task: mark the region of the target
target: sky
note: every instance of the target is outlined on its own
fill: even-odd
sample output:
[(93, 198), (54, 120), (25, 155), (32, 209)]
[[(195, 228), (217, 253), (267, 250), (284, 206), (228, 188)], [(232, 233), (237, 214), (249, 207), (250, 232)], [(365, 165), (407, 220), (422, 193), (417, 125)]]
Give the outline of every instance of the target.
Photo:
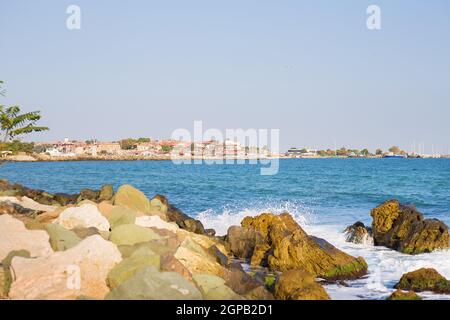
[[(175, 129), (184, 128), (192, 131), (196, 120), (202, 120), (204, 129), (279, 129), (281, 150), (294, 146), (310, 148), (385, 148), (398, 145), (407, 150), (421, 146), (424, 152), (450, 152), (450, 2), (445, 0), (423, 1), (392, 0), (386, 1), (343, 0), (339, 1), (261, 0), (193, 0), (137, 1), (92, 0), (50, 1), (0, 0), (0, 80), (4, 80), (7, 98), (0, 97), (0, 104), (21, 106), (23, 111), (42, 110), (42, 123), (52, 130), (27, 137), (28, 141), (49, 141), (63, 138), (113, 140), (129, 137), (169, 138)], [(78, 5), (81, 10), (81, 30), (69, 30), (66, 26), (68, 5)], [(368, 5), (378, 5), (381, 10), (381, 30), (369, 30), (366, 25)]]

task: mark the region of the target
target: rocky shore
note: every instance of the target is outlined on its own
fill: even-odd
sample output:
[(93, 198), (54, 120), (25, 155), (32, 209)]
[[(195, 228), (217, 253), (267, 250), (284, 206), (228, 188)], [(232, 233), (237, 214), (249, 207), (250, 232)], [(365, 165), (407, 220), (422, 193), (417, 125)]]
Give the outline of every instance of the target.
[[(322, 284), (362, 278), (367, 274), (369, 267), (363, 257), (354, 257), (340, 250), (325, 240), (307, 234), (289, 213), (280, 214), (264, 213), (243, 219), (240, 226), (231, 226), (225, 236), (216, 236), (214, 230), (205, 228), (201, 222), (188, 216), (174, 206), (162, 194), (149, 199), (140, 191), (129, 185), (123, 185), (116, 190), (110, 185), (105, 185), (100, 190), (82, 189), (79, 194), (49, 193), (0, 180), (0, 299), (172, 299), (195, 300), (199, 299), (252, 300), (326, 300), (331, 299)], [(448, 230), (442, 222), (423, 220), (416, 211), (394, 202), (388, 202), (371, 211), (375, 221), (370, 229), (359, 223), (347, 229), (348, 240), (357, 241), (373, 237), (375, 245), (384, 245), (413, 254), (428, 252), (448, 246)], [(421, 299), (415, 292), (430, 291), (449, 294), (449, 281), (434, 271), (426, 270), (404, 275), (400, 280), (390, 300)], [(246, 270), (245, 265), (251, 265), (251, 271)], [(386, 241), (392, 237), (398, 241)]]

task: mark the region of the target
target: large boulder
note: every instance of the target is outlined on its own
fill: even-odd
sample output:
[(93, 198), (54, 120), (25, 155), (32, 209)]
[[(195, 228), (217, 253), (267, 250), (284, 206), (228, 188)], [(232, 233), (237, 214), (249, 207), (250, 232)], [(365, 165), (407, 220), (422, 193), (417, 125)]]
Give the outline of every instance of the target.
[(249, 228), (245, 228), (238, 226), (231, 226), (228, 230), (225, 239), (229, 247), (230, 252), (236, 257), (243, 259), (251, 259), (256, 245), (262, 243), (261, 235), (255, 229)]
[(330, 298), (325, 290), (321, 285), (317, 283), (313, 275), (305, 271), (299, 270), (291, 270), (283, 273), (279, 278), (275, 286), (275, 298), (281, 300), (329, 300)]
[[(8, 196), (3, 196), (1, 197), (0, 198), (0, 202), (6, 202), (11, 204), (15, 204), (23, 208), (31, 211), (40, 212), (44, 212), (56, 210), (57, 206), (51, 205), (47, 205), (39, 203), (32, 199), (25, 196), (20, 197)], [(26, 212), (21, 212), (22, 214)], [(29, 211), (28, 212), (25, 213), (29, 213)]]
[(67, 229), (73, 229), (78, 227), (85, 228), (94, 227), (102, 231), (109, 231), (110, 226), (108, 221), (98, 210), (96, 205), (87, 203), (77, 207), (70, 207), (64, 210), (54, 222), (55, 223), (60, 225)]
[(140, 215), (145, 215), (150, 213), (150, 202), (143, 192), (135, 188), (130, 185), (122, 185), (117, 191), (117, 192), (114, 196), (114, 205), (126, 207), (134, 211)]
[(240, 300), (243, 298), (237, 294), (230, 288), (225, 284), (225, 280), (219, 277), (209, 274), (193, 274), (193, 280), (196, 285), (200, 290), (204, 299), (207, 300)]
[(107, 185), (103, 185), (99, 191), (99, 193), (97, 201), (102, 202), (100, 201), (110, 200), (113, 198), (114, 194), (114, 190), (112, 185), (110, 184), (105, 184)]
[(444, 249), (449, 247), (450, 243), (448, 228), (443, 222), (435, 219), (424, 219), (423, 215), (413, 207), (402, 205), (396, 200), (391, 200), (384, 203), (371, 211), (371, 215), (373, 219), (372, 226), (374, 240), (374, 244), (380, 246), (385, 246), (404, 253), (411, 254), (417, 254), (430, 252), (436, 249)]
[(90, 188), (86, 188), (81, 190), (79, 195), (77, 199), (77, 202), (81, 202), (87, 200), (95, 202), (98, 199), (100, 192), (96, 190), (88, 189)]
[(72, 231), (68, 230), (61, 226), (56, 224), (46, 224), (45, 228), (50, 238), (50, 245), (54, 251), (64, 251), (71, 248), (75, 246), (81, 242), (81, 238), (78, 237), (77, 234)]
[(407, 273), (402, 276), (400, 280), (394, 287), (398, 289), (418, 292), (427, 291), (431, 291), (437, 293), (446, 294), (450, 294), (450, 281), (438, 273), (435, 269), (429, 268), (423, 268)]
[(49, 242), (49, 236), (46, 231), (40, 230), (29, 230), (25, 227), (24, 223), (6, 214), (0, 216), (0, 261), (4, 259), (11, 251), (18, 250), (26, 250), (30, 253), (31, 257), (39, 257), (52, 255), (53, 251)]
[(413, 291), (403, 291), (399, 289), (398, 289), (392, 293), (387, 299), (388, 300), (422, 300), (422, 298)]
[(32, 300), (41, 299), (74, 299), (80, 296), (87, 296), (102, 300), (109, 291), (105, 280), (109, 272), (115, 265), (121, 261), (121, 256), (116, 246), (97, 235), (87, 238), (74, 247), (65, 251), (57, 252), (50, 256), (33, 259), (28, 259), (15, 257), (12, 261), (12, 268), (16, 277), (15, 281), (12, 284), (9, 296), (13, 299), (28, 299)]
[(214, 257), (198, 244), (192, 240), (187, 237), (181, 244), (174, 255), (174, 257), (182, 263), (191, 274), (207, 274), (216, 275), (222, 278), (228, 276), (229, 272), (226, 268), (219, 264)]
[(116, 288), (125, 281), (133, 276), (137, 272), (147, 266), (155, 266), (158, 270), (160, 267), (160, 256), (155, 253), (151, 250), (142, 246), (141, 248), (137, 250), (129, 257), (124, 259), (111, 270), (108, 275), (107, 280), (108, 286), (112, 289)]
[(119, 286), (110, 292), (106, 297), (107, 300), (201, 300), (202, 296), (198, 289), (191, 283), (185, 279), (179, 274), (175, 272), (159, 272), (155, 266), (148, 266), (135, 273), (132, 277), (125, 281)]
[(111, 241), (118, 246), (127, 245), (134, 245), (138, 243), (154, 240), (164, 239), (164, 237), (158, 234), (153, 230), (132, 224), (124, 224), (118, 226), (111, 231), (110, 237), (110, 241)]
[(278, 271), (297, 270), (303, 270), (308, 272), (315, 276), (330, 280), (347, 279), (353, 279), (363, 276), (367, 271), (367, 265), (362, 257), (356, 258), (341, 251), (323, 239), (310, 236), (302, 229), (288, 213), (284, 213), (280, 215), (276, 215), (269, 213), (264, 213), (255, 217), (246, 217), (241, 223), (243, 228), (254, 230), (258, 233), (262, 243), (254, 247), (252, 255), (256, 253), (257, 259), (252, 257), (252, 261), (257, 261), (263, 266), (268, 266), (270, 269)]
[(371, 228), (365, 226), (362, 222), (358, 221), (344, 230), (345, 238), (346, 236), (346, 241), (358, 244), (361, 244), (372, 245), (373, 243), (372, 231)]
[(127, 224), (135, 224), (136, 218), (136, 216), (135, 212), (125, 207), (118, 206), (114, 206), (106, 217), (109, 222), (111, 230), (120, 225)]

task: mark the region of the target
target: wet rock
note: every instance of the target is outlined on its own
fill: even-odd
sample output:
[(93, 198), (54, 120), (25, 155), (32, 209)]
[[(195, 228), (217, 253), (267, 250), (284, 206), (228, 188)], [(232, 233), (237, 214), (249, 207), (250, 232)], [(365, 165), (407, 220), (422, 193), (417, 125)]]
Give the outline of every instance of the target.
[(13, 202), (7, 201), (4, 201), (0, 202), (0, 214), (8, 214), (12, 216), (19, 215), (32, 215), (36, 214), (36, 211), (26, 208), (25, 208), (18, 204)]
[(89, 296), (98, 299), (102, 299), (109, 291), (105, 281), (108, 273), (115, 265), (121, 261), (120, 253), (115, 245), (105, 240), (97, 235), (88, 238), (82, 241), (76, 246), (65, 251), (55, 253), (50, 256), (33, 259), (17, 258), (16, 256), (12, 261), (12, 265), (16, 278), (12, 284), (9, 296), (13, 299), (75, 299), (80, 295)]
[(148, 198), (139, 190), (135, 188), (130, 185), (122, 185), (117, 191), (117, 192), (114, 196), (114, 205), (121, 206), (128, 208), (134, 211), (139, 215), (145, 215), (150, 213), (150, 202)]
[[(304, 270), (310, 273), (314, 276), (332, 280), (359, 278), (367, 272), (367, 265), (363, 258), (355, 258), (341, 251), (323, 239), (309, 236), (303, 230), (287, 212), (280, 215), (276, 215), (269, 213), (264, 213), (255, 217), (246, 217), (241, 223), (243, 228), (256, 231), (262, 242), (265, 246), (258, 246), (257, 256), (254, 260), (267, 261), (267, 265), (272, 270), (280, 271), (295, 270)], [(250, 239), (251, 244), (250, 248), (254, 240)], [(269, 248), (265, 253), (264, 248)]]
[(189, 282), (176, 272), (161, 272), (151, 265), (139, 271), (130, 278), (124, 282), (118, 287), (110, 292), (106, 297), (107, 300), (201, 300), (202, 296), (200, 292), (193, 284)]
[[(168, 221), (174, 222), (182, 229), (199, 234), (205, 234), (205, 230), (203, 224), (198, 220), (192, 218), (185, 214), (180, 210), (168, 202), (167, 198), (161, 195), (157, 195), (151, 200), (151, 204), (153, 208), (157, 208), (166, 215)], [(212, 229), (208, 232), (211, 233)]]
[(164, 239), (165, 238), (159, 235), (151, 229), (142, 227), (132, 224), (125, 224), (117, 227), (112, 230), (110, 236), (110, 241), (111, 241), (118, 246), (125, 245), (134, 245), (138, 243), (151, 241), (152, 240)]
[(55, 223), (60, 225), (67, 229), (82, 228), (96, 227), (99, 230), (105, 231), (109, 231), (110, 226), (108, 221), (97, 209), (96, 205), (88, 204), (84, 204), (78, 207), (70, 207), (64, 210), (54, 222)]
[(388, 300), (422, 300), (422, 298), (413, 291), (403, 291), (399, 289), (398, 289), (392, 293), (387, 299)]
[(47, 256), (53, 253), (52, 249), (49, 242), (49, 236), (46, 231), (40, 230), (28, 230), (22, 222), (13, 218), (9, 215), (5, 214), (6, 215), (0, 215), (0, 260), (3, 260), (11, 251), (18, 250), (26, 250), (30, 253), (32, 257), (36, 257)]
[(56, 202), (62, 206), (66, 206), (70, 204), (74, 204), (77, 202), (78, 196), (79, 195), (74, 195), (62, 193), (57, 193), (55, 194), (54, 194), (53, 198)]
[(243, 295), (244, 298), (250, 300), (275, 300), (275, 298), (272, 293), (271, 293), (263, 286), (259, 286), (249, 291)]
[(114, 194), (114, 190), (112, 185), (111, 184), (107, 184), (102, 186), (99, 192), (98, 198), (97, 200), (101, 202), (101, 201), (110, 200), (113, 198)]
[(241, 295), (244, 295), (249, 292), (261, 286), (262, 284), (254, 279), (245, 272), (239, 268), (230, 267), (228, 274), (225, 279), (225, 284), (229, 287), (235, 292)]
[(371, 245), (373, 244), (372, 232), (371, 228), (365, 226), (362, 222), (359, 221), (354, 224), (346, 228), (344, 231), (346, 237), (346, 241), (358, 244), (362, 244)]
[(77, 199), (77, 201), (78, 203), (83, 201), (86, 200), (96, 202), (99, 196), (100, 192), (98, 191), (87, 188), (83, 189), (82, 189)]
[(223, 266), (227, 266), (228, 264), (228, 257), (215, 245), (212, 246), (208, 248), (208, 253), (215, 257), (216, 262)]
[(26, 209), (37, 212), (44, 212), (56, 210), (57, 206), (45, 205), (39, 203), (30, 198), (24, 196), (19, 198), (15, 197), (0, 197), (0, 202), (5, 202), (14, 204), (18, 205), (23, 208)]
[(245, 228), (237, 226), (231, 226), (228, 230), (225, 239), (229, 246), (230, 251), (235, 257), (243, 259), (249, 259), (252, 257), (254, 249), (257, 244), (262, 243), (262, 239), (259, 233), (255, 229), (251, 228)]
[(370, 212), (373, 219), (372, 226), (374, 240), (374, 244), (378, 246), (385, 246), (404, 253), (411, 254), (416, 254), (430, 252), (436, 249), (444, 249), (449, 247), (450, 241), (448, 227), (441, 221), (434, 219), (424, 219), (422, 214), (413, 207), (402, 205), (396, 200), (391, 200), (384, 203)]
[(445, 294), (450, 294), (450, 281), (438, 273), (435, 269), (429, 268), (423, 268), (407, 273), (402, 276), (399, 282), (394, 287), (398, 289), (418, 292), (427, 291), (431, 291), (436, 293)]
[(64, 251), (73, 247), (80, 243), (81, 239), (73, 232), (62, 227), (62, 226), (55, 224), (48, 224), (45, 228), (50, 237), (49, 241), (51, 246), (54, 251)]
[(316, 282), (314, 276), (307, 272), (300, 270), (291, 270), (285, 272), (280, 276), (278, 281), (275, 286), (275, 298), (281, 300), (329, 300), (330, 298), (324, 288)]
[(125, 207), (115, 206), (110, 210), (110, 211), (107, 217), (107, 218), (109, 222), (111, 230), (120, 225), (127, 224), (135, 224), (136, 219), (136, 215), (135, 212)]
[(243, 298), (237, 294), (230, 288), (225, 284), (225, 280), (219, 277), (209, 274), (193, 274), (193, 280), (196, 285), (200, 290), (204, 299), (207, 300), (240, 300)]
[(110, 289), (114, 289), (121, 285), (122, 283), (130, 278), (140, 270), (148, 266), (153, 266), (159, 269), (160, 267), (160, 256), (155, 253), (151, 250), (142, 246), (141, 248), (137, 250), (129, 257), (124, 259), (111, 270), (108, 275), (107, 279), (107, 283)]

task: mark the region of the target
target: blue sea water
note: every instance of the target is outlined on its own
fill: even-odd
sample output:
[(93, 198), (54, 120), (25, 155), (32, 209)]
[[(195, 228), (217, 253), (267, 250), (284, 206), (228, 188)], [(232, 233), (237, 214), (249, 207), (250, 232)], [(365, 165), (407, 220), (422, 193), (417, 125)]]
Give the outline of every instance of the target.
[[(395, 198), (404, 203), (413, 204), (427, 217), (438, 218), (450, 225), (450, 159), (281, 159), (278, 174), (271, 176), (260, 176), (260, 165), (247, 164), (219, 165), (177, 165), (169, 161), (107, 161), (8, 163), (0, 167), (0, 178), (52, 192), (78, 193), (82, 188), (100, 188), (103, 184), (111, 183), (116, 187), (126, 183), (133, 185), (151, 197), (158, 193), (166, 195), (169, 201), (189, 215), (198, 217), (206, 226), (215, 228), (219, 234), (224, 234), (230, 225), (239, 223), (244, 216), (267, 211), (277, 212), (290, 211), (307, 232), (324, 238), (352, 255), (365, 257), (368, 262), (370, 273), (367, 278), (352, 282), (349, 287), (331, 285), (326, 287), (332, 298), (372, 298), (377, 299), (386, 297), (403, 272), (410, 271), (419, 267), (434, 267), (450, 279), (450, 251), (443, 251), (417, 256), (409, 256), (384, 248), (367, 245), (358, 245), (346, 243), (342, 234), (344, 227), (358, 220), (371, 224), (370, 210), (387, 199)], [(427, 298), (446, 298), (435, 295), (425, 294)]]

